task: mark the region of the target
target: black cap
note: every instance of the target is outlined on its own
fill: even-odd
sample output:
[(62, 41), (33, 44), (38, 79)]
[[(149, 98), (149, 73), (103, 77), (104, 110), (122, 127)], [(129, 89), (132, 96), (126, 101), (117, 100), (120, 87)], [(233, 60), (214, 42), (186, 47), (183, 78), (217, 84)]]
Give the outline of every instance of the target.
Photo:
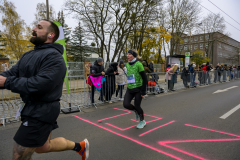
[(131, 50), (130, 50), (127, 52), (131, 54), (135, 57), (137, 57), (137, 53)]

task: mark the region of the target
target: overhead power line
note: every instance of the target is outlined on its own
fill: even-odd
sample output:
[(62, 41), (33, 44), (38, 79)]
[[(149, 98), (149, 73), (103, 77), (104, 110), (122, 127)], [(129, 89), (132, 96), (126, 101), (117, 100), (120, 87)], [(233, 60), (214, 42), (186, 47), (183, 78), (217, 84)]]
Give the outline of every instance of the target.
[(240, 25), (240, 23), (238, 22), (225, 12), (212, 2), (209, 0), (207, 0), (220, 10), (233, 20)]
[[(197, 3), (205, 9), (214, 14), (215, 16), (216, 14), (205, 7), (195, 0), (196, 4)], [(240, 29), (239, 29), (231, 24), (225, 20), (224, 19), (225, 22), (239, 31), (240, 31)]]

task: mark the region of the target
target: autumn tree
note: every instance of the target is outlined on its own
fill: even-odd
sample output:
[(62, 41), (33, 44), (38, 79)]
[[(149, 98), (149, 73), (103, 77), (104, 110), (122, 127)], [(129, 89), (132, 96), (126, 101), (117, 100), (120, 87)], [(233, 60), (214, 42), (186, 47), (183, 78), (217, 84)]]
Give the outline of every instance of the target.
[(204, 34), (203, 40), (204, 46), (205, 51), (207, 55), (207, 57), (212, 58), (213, 48), (214, 41), (225, 41), (227, 40), (227, 36), (229, 36), (229, 34), (227, 33), (225, 33), (226, 25), (223, 17), (219, 14), (209, 13), (205, 18), (204, 16), (200, 23), (197, 24), (197, 29), (196, 33), (200, 34)]
[[(155, 12), (151, 8), (160, 1), (152, 0), (143, 1), (141, 0), (129, 0), (131, 1), (123, 0), (101, 0), (103, 1), (95, 0), (91, 0), (87, 1), (83, 0), (68, 0), (65, 4), (67, 10), (71, 13), (75, 14), (76, 19), (80, 20), (83, 24), (90, 36), (94, 37), (95, 42), (100, 49), (99, 56), (104, 57), (104, 53), (106, 53), (106, 61), (113, 61), (120, 58), (121, 54), (125, 52), (125, 46), (129, 37), (130, 33), (133, 32), (134, 28), (138, 28), (141, 24), (140, 22), (144, 20), (143, 28), (145, 28), (148, 21), (145, 20), (144, 17), (151, 17), (146, 15)], [(136, 45), (137, 47), (140, 45)]]
[(193, 51), (193, 56), (191, 57), (191, 61), (197, 63), (195, 64), (199, 66), (202, 65), (204, 63), (206, 63), (210, 61), (210, 59), (204, 55), (206, 53), (204, 51), (198, 50), (194, 52)]
[(156, 26), (158, 27), (149, 27), (144, 35), (144, 40), (142, 44), (142, 48), (143, 50), (142, 55), (143, 59), (148, 60), (149, 60), (154, 57), (158, 57), (157, 63), (159, 63), (163, 62), (161, 54), (160, 55), (158, 51), (162, 49), (163, 41), (164, 38), (167, 41), (165, 42), (169, 42), (171, 38), (171, 33), (167, 32), (166, 32), (164, 28), (160, 26)]
[[(47, 8), (45, 3), (43, 1), (42, 3), (38, 3), (36, 9), (36, 13), (33, 15), (35, 15), (35, 19), (32, 24), (35, 26), (39, 21), (43, 19), (47, 19)], [(55, 13), (54, 9), (52, 5), (49, 5), (49, 20), (53, 20), (52, 21), (56, 19), (55, 17)]]
[(197, 0), (167, 0), (167, 9), (166, 7), (167, 13), (166, 22), (164, 27), (168, 29), (166, 30), (171, 32), (172, 36), (171, 42), (169, 47), (170, 53), (170, 55), (173, 55), (174, 49), (182, 40), (181, 38), (183, 34), (187, 32), (192, 29), (199, 19), (199, 14), (201, 10), (201, 9)]
[(70, 61), (78, 61), (83, 62), (88, 56), (89, 58), (89, 54), (87, 54), (87, 49), (89, 48), (85, 39), (85, 32), (80, 23), (79, 21), (77, 28), (76, 26), (72, 34), (72, 38), (70, 44), (68, 55)]
[(19, 60), (24, 52), (28, 51), (32, 45), (29, 41), (29, 39), (31, 36), (30, 28), (25, 24), (24, 19), (23, 21), (17, 12), (16, 13), (16, 8), (13, 3), (6, 0), (3, 0), (3, 4), (0, 5), (0, 12), (2, 15), (1, 23), (4, 29), (2, 33), (2, 38), (5, 39), (5, 46), (4, 55), (9, 56), (9, 58)]

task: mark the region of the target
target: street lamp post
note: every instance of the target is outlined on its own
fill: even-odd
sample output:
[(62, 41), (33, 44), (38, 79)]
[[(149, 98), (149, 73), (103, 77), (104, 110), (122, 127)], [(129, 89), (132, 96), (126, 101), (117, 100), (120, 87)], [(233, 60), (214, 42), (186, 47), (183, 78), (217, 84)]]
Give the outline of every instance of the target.
[(46, 0), (46, 4), (47, 14), (47, 20), (49, 20), (49, 7), (48, 0)]

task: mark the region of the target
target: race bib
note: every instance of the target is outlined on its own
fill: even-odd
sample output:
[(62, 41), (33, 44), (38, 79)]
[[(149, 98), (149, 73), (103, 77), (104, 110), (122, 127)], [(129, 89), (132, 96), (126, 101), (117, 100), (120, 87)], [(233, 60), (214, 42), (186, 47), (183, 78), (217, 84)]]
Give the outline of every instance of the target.
[(130, 74), (132, 75), (127, 75), (127, 83), (135, 83), (135, 79), (134, 74)]

